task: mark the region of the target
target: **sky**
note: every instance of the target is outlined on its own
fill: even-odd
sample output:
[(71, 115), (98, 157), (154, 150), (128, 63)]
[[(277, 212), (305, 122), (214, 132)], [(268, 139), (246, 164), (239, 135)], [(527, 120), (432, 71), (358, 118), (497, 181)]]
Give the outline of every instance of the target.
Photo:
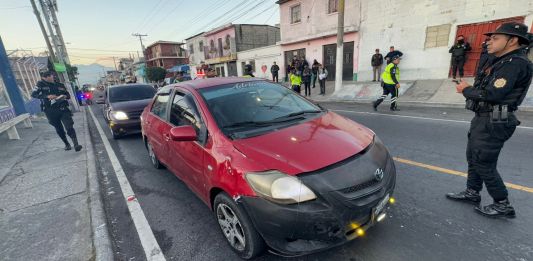
[[(113, 68), (113, 58), (136, 56), (141, 52), (140, 41), (132, 33), (148, 34), (143, 40), (145, 46), (159, 40), (180, 41), (199, 33), (228, 23), (267, 24), (273, 25), (279, 23), (279, 6), (275, 4), (276, 0), (202, 0), (198, 1), (190, 0), (57, 0), (58, 6), (58, 18), (72, 64), (88, 64), (97, 63)], [(0, 35), (7, 50), (23, 49), (30, 50), (36, 55), (46, 50), (46, 44), (31, 6), (30, 0), (0, 0)]]

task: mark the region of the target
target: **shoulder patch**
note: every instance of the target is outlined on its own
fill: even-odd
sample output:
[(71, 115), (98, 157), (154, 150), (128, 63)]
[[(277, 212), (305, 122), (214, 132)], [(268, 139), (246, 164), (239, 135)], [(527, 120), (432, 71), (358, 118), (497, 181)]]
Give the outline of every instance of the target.
[(505, 80), (507, 79), (501, 78), (497, 79), (494, 83), (494, 87), (497, 88), (501, 88), (505, 86), (507, 81)]

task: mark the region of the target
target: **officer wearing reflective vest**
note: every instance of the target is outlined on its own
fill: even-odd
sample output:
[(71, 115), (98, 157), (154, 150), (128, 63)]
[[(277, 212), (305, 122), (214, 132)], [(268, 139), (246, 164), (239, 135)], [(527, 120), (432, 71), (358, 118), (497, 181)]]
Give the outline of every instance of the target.
[(53, 73), (49, 71), (41, 74), (42, 80), (38, 82), (32, 93), (32, 97), (41, 100), (41, 107), (45, 114), (50, 124), (55, 128), (56, 132), (65, 145), (65, 150), (71, 150), (72, 148), (67, 139), (66, 134), (72, 139), (75, 151), (79, 151), (83, 148), (78, 143), (76, 133), (73, 126), (74, 122), (72, 118), (72, 113), (70, 110), (68, 101), (71, 97), (65, 86), (62, 83), (55, 83)]
[(390, 93), (391, 95), (391, 100), (390, 111), (400, 111), (397, 107), (398, 90), (400, 87), (399, 79), (400, 81), (400, 70), (398, 66), (400, 62), (400, 56), (394, 56), (391, 63), (388, 64), (382, 74), (383, 88), (383, 94), (377, 100), (373, 102), (373, 109), (377, 112), (377, 108)]
[[(490, 217), (500, 217), (515, 218), (515, 211), (508, 198), (508, 191), (497, 169), (497, 163), (500, 152), (504, 144), (513, 134), (520, 122), (514, 113), (525, 98), (533, 76), (533, 66), (525, 55), (524, 48), (529, 44), (528, 27), (522, 23), (503, 23), (496, 31), (485, 34), (491, 38), (487, 45), (488, 53), (494, 55), (492, 62), (484, 67), (482, 73), (478, 75), (473, 86), (462, 80), (456, 87), (458, 93), (462, 93), (466, 99), (466, 108), (475, 112), (475, 115), (471, 122), (468, 138), (467, 150), (468, 174), (466, 190), (456, 193), (450, 193), (446, 195), (449, 199), (476, 204), (475, 209), (477, 213)], [(480, 193), (484, 183), (494, 203), (484, 206), (479, 205), (481, 200)]]

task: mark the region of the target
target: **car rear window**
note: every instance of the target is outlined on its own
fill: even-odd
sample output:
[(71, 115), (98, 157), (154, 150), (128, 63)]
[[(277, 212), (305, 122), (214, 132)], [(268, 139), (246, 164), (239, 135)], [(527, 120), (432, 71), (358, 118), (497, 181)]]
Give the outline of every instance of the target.
[(150, 99), (155, 95), (156, 91), (154, 88), (148, 85), (128, 85), (124, 86), (120, 86), (112, 87), (109, 90), (109, 102), (117, 102), (137, 100)]

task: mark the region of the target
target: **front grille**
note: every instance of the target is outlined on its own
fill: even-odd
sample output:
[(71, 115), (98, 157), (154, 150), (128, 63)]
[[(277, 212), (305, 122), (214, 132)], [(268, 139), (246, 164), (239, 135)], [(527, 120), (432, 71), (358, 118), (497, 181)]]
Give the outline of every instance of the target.
[(380, 183), (381, 182), (375, 179), (372, 179), (372, 180), (359, 184), (349, 187), (345, 188), (339, 191), (345, 194), (353, 193), (364, 189), (372, 187)]
[(141, 115), (143, 111), (134, 111), (132, 112), (128, 112), (127, 114), (129, 119), (136, 119), (140, 118)]

